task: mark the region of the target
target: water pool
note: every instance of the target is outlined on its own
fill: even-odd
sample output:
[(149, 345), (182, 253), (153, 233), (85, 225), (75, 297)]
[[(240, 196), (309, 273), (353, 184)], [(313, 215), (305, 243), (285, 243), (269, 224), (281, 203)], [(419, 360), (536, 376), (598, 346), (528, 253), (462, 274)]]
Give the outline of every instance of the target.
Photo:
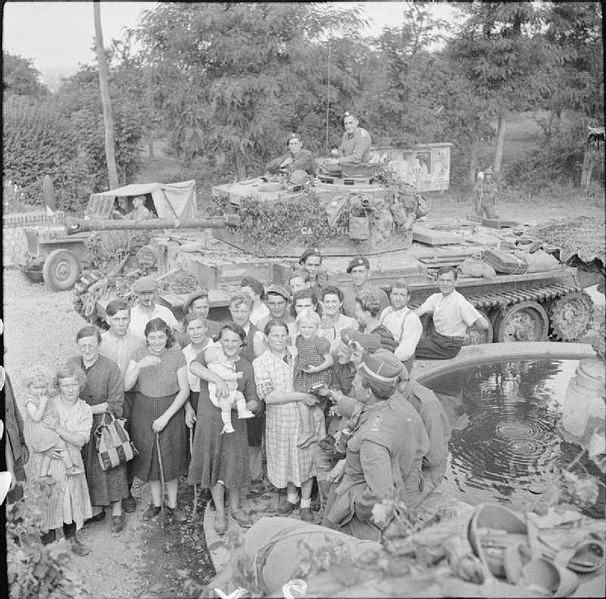
[[(572, 462), (580, 450), (579, 446), (565, 441), (559, 430), (559, 425), (562, 418), (562, 405), (570, 380), (574, 375), (580, 360), (538, 359), (494, 362), (435, 377), (424, 384), (436, 392), (441, 401), (453, 429), (450, 444), (449, 464), (442, 490), (471, 505), (489, 501), (509, 504), (518, 509), (525, 509), (537, 501), (537, 492), (547, 487), (558, 469)], [(595, 505), (584, 512), (594, 517), (604, 517), (604, 486), (600, 484), (600, 497)], [(590, 460), (585, 459), (572, 471), (585, 474), (583, 467), (603, 482), (603, 476)]]

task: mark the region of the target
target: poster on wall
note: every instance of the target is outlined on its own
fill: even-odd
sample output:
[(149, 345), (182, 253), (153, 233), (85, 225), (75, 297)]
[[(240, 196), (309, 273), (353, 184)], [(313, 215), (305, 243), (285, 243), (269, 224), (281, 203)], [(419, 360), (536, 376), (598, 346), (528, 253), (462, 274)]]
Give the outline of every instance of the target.
[(436, 191), (443, 191), (448, 189), (450, 172), (450, 150), (452, 143), (438, 143), (415, 146), (409, 149), (387, 148), (374, 148), (373, 151), (381, 161), (385, 159), (389, 161), (392, 167), (404, 181), (414, 186), (417, 192)]

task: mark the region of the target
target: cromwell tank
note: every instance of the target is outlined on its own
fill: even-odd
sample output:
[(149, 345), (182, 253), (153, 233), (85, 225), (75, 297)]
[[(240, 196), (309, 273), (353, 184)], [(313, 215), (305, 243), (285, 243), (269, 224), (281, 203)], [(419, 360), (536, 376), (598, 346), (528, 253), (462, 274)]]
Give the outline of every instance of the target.
[[(187, 294), (202, 285), (210, 290), (211, 319), (226, 319), (229, 298), (246, 274), (267, 282), (286, 283), (302, 251), (311, 245), (319, 248), (324, 257), (322, 266), (329, 281), (341, 286), (351, 282), (345, 270), (352, 255), (363, 254), (371, 257), (370, 281), (388, 291), (389, 283), (402, 278), (409, 282), (412, 292), (410, 304), (416, 306), (436, 290), (436, 270), (445, 264), (463, 269), (457, 287), (488, 319), (492, 330), (469, 337), (468, 343), (544, 340), (549, 337), (569, 341), (580, 339), (588, 331), (594, 306), (577, 281), (576, 270), (554, 258), (554, 247), (540, 248), (540, 242), (528, 236), (528, 230), (500, 227), (505, 224), (466, 219), (440, 224), (419, 223), (418, 219), (426, 205), (420, 193), (443, 185), (444, 173), (448, 174), (448, 166), (434, 159), (435, 171), (428, 170), (439, 182), (431, 182), (422, 168), (417, 178), (426, 177), (425, 187), (412, 177), (413, 186), (403, 183), (394, 170), (384, 168), (372, 176), (327, 181), (321, 177), (310, 187), (276, 184), (259, 178), (213, 188), (213, 196), (201, 204), (220, 208), (214, 212), (225, 216), (210, 233), (198, 227), (184, 231), (182, 222), (168, 223), (163, 236), (154, 235), (154, 242), (138, 250), (132, 265), (123, 270), (120, 261), (114, 260), (115, 272), (101, 269), (84, 274), (85, 281), (76, 286), (76, 307), (88, 320), (99, 321), (109, 300), (117, 296), (133, 301), (132, 282), (141, 275), (156, 275), (161, 285), (161, 299), (180, 319)], [(489, 263), (499, 270), (480, 274), (474, 268)], [(113, 221), (90, 223), (100, 230), (114, 228)], [(411, 154), (418, 165), (419, 161), (413, 149), (402, 161), (407, 162)], [(432, 147), (417, 150), (431, 157)], [(445, 153), (445, 144), (437, 144), (437, 151)], [(121, 256), (128, 266), (129, 257)], [(399, 175), (406, 169), (400, 165)]]

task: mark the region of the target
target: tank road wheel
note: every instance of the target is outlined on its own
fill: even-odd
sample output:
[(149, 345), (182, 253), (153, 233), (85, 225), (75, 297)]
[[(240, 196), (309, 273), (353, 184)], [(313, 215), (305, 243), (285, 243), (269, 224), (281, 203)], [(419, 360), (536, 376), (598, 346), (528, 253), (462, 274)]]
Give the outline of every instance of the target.
[(489, 328), (486, 330), (468, 330), (462, 345), (474, 345), (479, 344), (492, 343), (493, 337), (493, 328), (492, 323), (486, 312), (482, 310), (478, 310), (486, 320), (489, 324)]
[(57, 249), (50, 253), (45, 260), (43, 267), (43, 278), (48, 287), (54, 291), (60, 291), (70, 289), (74, 285), (78, 278), (80, 270), (80, 267), (77, 259), (72, 252), (64, 249)]
[(590, 297), (584, 291), (574, 291), (553, 301), (550, 312), (551, 320), (551, 325), (553, 332), (558, 339), (565, 341), (575, 341), (582, 337), (589, 327), (593, 313), (593, 303)]
[(507, 307), (500, 313), (496, 317), (494, 323), (494, 342), (542, 341), (546, 340), (548, 331), (548, 317), (546, 312), (543, 307), (536, 302), (532, 301), (525, 301)]

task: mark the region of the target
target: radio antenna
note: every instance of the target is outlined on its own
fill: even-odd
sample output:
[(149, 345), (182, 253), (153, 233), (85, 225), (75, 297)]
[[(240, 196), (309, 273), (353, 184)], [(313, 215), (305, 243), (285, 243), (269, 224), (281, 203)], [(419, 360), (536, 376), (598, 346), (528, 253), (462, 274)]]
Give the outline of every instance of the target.
[(325, 146), (325, 155), (328, 156), (329, 154), (329, 118), (330, 96), (330, 73), (331, 51), (331, 45), (329, 40), (328, 42), (328, 50), (327, 73), (327, 83), (326, 106), (326, 123)]

